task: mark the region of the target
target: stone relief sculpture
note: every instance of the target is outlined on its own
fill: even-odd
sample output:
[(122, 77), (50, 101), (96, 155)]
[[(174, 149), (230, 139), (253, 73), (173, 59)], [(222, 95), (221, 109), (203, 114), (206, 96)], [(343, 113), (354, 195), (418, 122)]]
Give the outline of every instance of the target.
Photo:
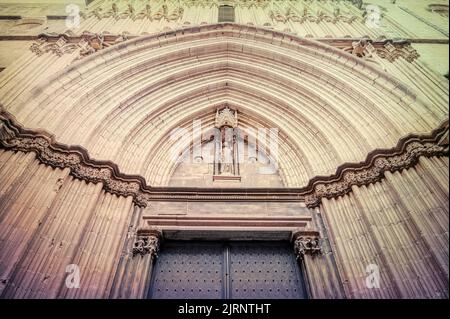
[(224, 141), (222, 149), (221, 174), (232, 174), (233, 156), (233, 152), (232, 143), (231, 145), (229, 141)]
[(216, 152), (215, 167), (217, 164), (217, 173), (214, 177), (220, 179), (220, 176), (237, 176), (236, 172), (238, 171), (236, 166), (239, 165), (235, 160), (236, 152), (236, 147), (234, 131), (238, 124), (237, 111), (233, 111), (227, 105), (224, 109), (216, 111), (215, 128), (220, 130), (219, 138), (220, 152)]

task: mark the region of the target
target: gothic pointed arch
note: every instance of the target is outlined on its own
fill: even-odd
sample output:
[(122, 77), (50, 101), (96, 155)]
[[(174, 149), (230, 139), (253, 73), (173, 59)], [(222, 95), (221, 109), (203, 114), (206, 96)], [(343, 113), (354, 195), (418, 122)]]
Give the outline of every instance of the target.
[(38, 83), (22, 98), (4, 105), (27, 128), (45, 127), (61, 143), (84, 146), (93, 158), (112, 161), (125, 173), (140, 175), (152, 186), (167, 186), (177, 164), (170, 160), (170, 152), (176, 142), (170, 139), (171, 131), (184, 126), (190, 133), (193, 120), (200, 120), (205, 128), (213, 126), (216, 111), (219, 106), (227, 104), (239, 111), (239, 125), (246, 130), (275, 127), (279, 128), (279, 168), (284, 187), (302, 187), (314, 176), (333, 174), (338, 166), (346, 162), (361, 162), (373, 149), (394, 147), (399, 140), (410, 132), (423, 133), (434, 130), (446, 116), (445, 108), (430, 107), (419, 99), (415, 92), (381, 70), (348, 53), (316, 41), (258, 27), (224, 23), (214, 25), (196, 26), (132, 39), (105, 49), (73, 63), (44, 82)]

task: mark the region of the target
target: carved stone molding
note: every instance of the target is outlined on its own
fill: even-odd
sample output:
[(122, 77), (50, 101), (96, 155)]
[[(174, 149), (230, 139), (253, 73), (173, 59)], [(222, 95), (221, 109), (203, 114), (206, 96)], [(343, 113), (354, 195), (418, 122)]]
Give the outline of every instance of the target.
[(85, 12), (80, 13), (82, 18), (87, 19), (94, 17), (98, 19), (103, 19), (114, 18), (115, 20), (128, 19), (128, 18), (132, 20), (147, 19), (150, 21), (158, 21), (162, 20), (171, 21), (179, 21), (183, 17), (184, 9), (180, 5), (172, 9), (168, 8), (167, 4), (162, 5), (159, 9), (153, 13), (152, 11), (152, 7), (149, 3), (139, 5), (128, 3), (120, 8), (114, 1), (110, 6), (104, 6), (106, 7), (99, 6), (92, 10), (88, 10)]
[[(30, 47), (30, 50), (40, 57), (43, 53), (51, 52), (60, 57), (66, 54), (71, 54), (76, 51), (80, 53), (77, 60), (103, 49), (128, 40), (140, 37), (141, 35), (132, 35), (127, 32), (120, 34), (110, 34), (106, 32), (99, 34), (85, 31), (81, 35), (77, 35), (70, 31), (61, 34), (53, 33), (43, 33), (34, 38), (16, 36), (8, 37), (0, 36), (0, 40), (36, 40)], [(411, 41), (419, 43), (448, 43), (448, 40), (427, 41), (423, 39), (407, 40), (378, 39), (374, 40), (367, 38), (326, 38), (315, 38), (315, 40), (347, 52), (361, 58), (369, 58), (375, 55), (392, 63), (402, 57), (409, 62), (415, 61), (419, 56), (418, 52), (411, 46)], [(161, 36), (175, 32), (175, 30), (169, 30), (161, 32)], [(290, 33), (289, 27), (283, 31)], [(228, 25), (235, 25), (232, 23), (225, 23)], [(220, 27), (225, 24), (219, 24)]]
[(384, 178), (384, 173), (388, 171), (393, 172), (409, 168), (415, 165), (421, 156), (448, 156), (448, 119), (440, 127), (428, 134), (411, 134), (401, 139), (393, 149), (378, 149), (368, 154), (365, 162), (355, 163), (347, 163), (338, 167), (336, 173), (330, 176), (320, 176), (312, 178), (306, 186), (301, 188), (274, 188), (270, 189), (252, 188), (243, 189), (237, 188), (197, 188), (149, 187), (143, 177), (136, 175), (127, 175), (120, 172), (116, 164), (109, 161), (98, 161), (90, 158), (87, 151), (79, 146), (70, 146), (56, 142), (53, 136), (44, 131), (28, 130), (19, 125), (12, 115), (0, 108), (0, 147), (14, 151), (31, 152), (36, 153), (36, 158), (42, 163), (57, 168), (69, 168), (72, 176), (93, 183), (102, 183), (104, 190), (110, 193), (126, 197), (131, 196), (135, 204), (142, 207), (146, 206), (152, 201), (166, 200), (173, 201), (271, 201), (303, 201), (310, 208), (319, 206), (323, 198), (335, 198), (351, 192), (353, 186), (362, 186), (377, 182)]
[(390, 41), (383, 46), (385, 47), (377, 49), (371, 49), (375, 50), (378, 55), (382, 58), (386, 59), (390, 62), (393, 62), (400, 57), (403, 57), (407, 62), (412, 62), (418, 58), (419, 56), (418, 52), (414, 49), (408, 44), (401, 47), (395, 47)]
[(381, 58), (389, 61), (390, 62), (395, 62), (398, 58), (403, 57), (407, 61), (411, 63), (421, 56), (418, 53), (411, 45), (408, 41), (399, 41), (395, 42), (390, 40), (379, 41), (375, 42), (369, 39), (364, 38), (358, 41), (353, 42), (351, 48), (343, 49), (354, 55), (363, 58), (367, 58), (371, 57), (375, 54)]
[[(29, 47), (38, 57), (49, 51), (59, 57), (65, 54), (71, 54), (76, 51), (80, 53), (77, 59), (80, 59), (103, 49), (125, 41), (131, 39), (139, 37), (139, 35), (131, 35), (126, 32), (116, 35), (106, 33), (98, 34), (85, 31), (80, 35), (76, 35), (70, 32), (61, 34), (53, 33), (46, 33), (40, 34), (33, 44)], [(317, 41), (322, 42), (345, 51), (361, 58), (369, 58), (375, 55), (390, 62), (394, 62), (401, 57), (410, 62), (415, 61), (419, 56), (418, 52), (411, 46), (411, 40), (400, 40), (382, 39), (374, 40), (367, 38), (343, 38), (339, 39), (333, 38), (316, 38)], [(14, 36), (11, 40), (22, 38)], [(448, 41), (440, 41), (443, 43), (448, 43)], [(287, 28), (285, 32), (291, 32)], [(423, 41), (417, 41), (419, 44)]]
[(30, 49), (33, 52), (38, 56), (40, 56), (46, 53), (50, 52), (59, 57), (63, 56), (65, 54), (71, 54), (78, 50), (79, 54), (78, 59), (79, 59), (115, 44), (128, 40), (128, 35), (125, 33), (121, 35), (116, 35), (112, 36), (108, 35), (85, 32), (79, 37), (69, 33), (60, 34), (48, 33), (41, 34), (38, 36), (38, 40), (31, 44)]
[(294, 239), (293, 242), (295, 254), (298, 260), (303, 260), (305, 255), (309, 255), (313, 256), (321, 254), (321, 241), (318, 234), (303, 234), (299, 233), (294, 235)]
[(30, 46), (30, 50), (36, 54), (37, 56), (41, 56), (45, 53), (51, 52), (59, 57), (63, 56), (65, 54), (71, 54), (79, 48), (77, 44), (69, 42), (69, 37), (65, 35), (59, 35), (56, 41), (48, 41), (46, 37), (42, 35), (39, 39)]
[(145, 181), (141, 176), (122, 175), (114, 163), (107, 161), (97, 161), (90, 159), (88, 153), (84, 148), (77, 146), (69, 146), (57, 143), (53, 136), (43, 131), (32, 131), (24, 129), (19, 125), (4, 111), (0, 107), (0, 142), (1, 146), (15, 151), (30, 152), (35, 152), (38, 160), (42, 163), (57, 168), (69, 168), (72, 176), (88, 182), (97, 183), (101, 182), (105, 191), (124, 197), (132, 196), (135, 203), (140, 206), (146, 206), (146, 202), (140, 201), (142, 198), (139, 194), (144, 187)]
[[(235, 7), (250, 8), (254, 7), (261, 8), (266, 8), (274, 2), (271, 0), (178, 0), (172, 2), (189, 8), (193, 7), (212, 8), (224, 4), (230, 5)], [(130, 9), (130, 4), (127, 4), (127, 7), (122, 10), (123, 11), (119, 10), (118, 6), (112, 6), (106, 2), (108, 6), (100, 7), (96, 7), (96, 9), (80, 14), (85, 18), (89, 17), (93, 15), (100, 19), (103, 17), (120, 16), (122, 12), (126, 13), (126, 12), (135, 11), (136, 8), (132, 7), (134, 9)], [(361, 9), (362, 7), (362, 0), (345, 0), (350, 2), (356, 6)], [(328, 1), (332, 2), (336, 0), (309, 0), (305, 2), (314, 3), (312, 2), (323, 3)], [(122, 18), (131, 17), (127, 14), (125, 14)]]
[(353, 186), (362, 186), (377, 182), (384, 178), (384, 173), (388, 171), (391, 172), (399, 171), (414, 166), (417, 162), (420, 156), (424, 156), (428, 157), (440, 155), (448, 155), (448, 143), (445, 145), (440, 145), (440, 140), (433, 142), (424, 142), (419, 139), (412, 139), (403, 144), (399, 152), (391, 154), (381, 154), (374, 156), (367, 166), (355, 167), (344, 169), (336, 180), (318, 181), (312, 185), (313, 189), (304, 198), (305, 204), (309, 207), (314, 207), (318, 206), (323, 198), (335, 198), (346, 194), (350, 192)]
[(339, 8), (336, 8), (332, 14), (328, 14), (324, 11), (320, 10), (314, 14), (305, 6), (301, 15), (296, 14), (290, 7), (284, 12), (277, 10), (272, 10), (268, 13), (272, 21), (285, 23), (290, 22), (295, 22), (299, 23), (310, 22), (316, 23), (325, 22), (329, 22), (335, 24), (338, 22), (344, 22), (350, 24), (358, 19), (355, 15), (349, 14), (342, 14)]
[(133, 245), (132, 253), (133, 257), (138, 255), (143, 256), (149, 254), (151, 259), (158, 257), (157, 253), (158, 254), (160, 243), (162, 236), (161, 232), (154, 230), (144, 231), (140, 230), (136, 235), (136, 239)]

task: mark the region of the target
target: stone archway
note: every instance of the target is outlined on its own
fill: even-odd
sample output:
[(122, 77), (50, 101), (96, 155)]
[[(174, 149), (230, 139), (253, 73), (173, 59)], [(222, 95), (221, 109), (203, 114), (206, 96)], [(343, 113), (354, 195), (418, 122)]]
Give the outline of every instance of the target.
[[(54, 277), (48, 294), (54, 296), (142, 296), (148, 282), (146, 270), (151, 266), (155, 248), (151, 246), (146, 257), (132, 256), (133, 244), (145, 242), (138, 238), (158, 224), (167, 233), (176, 233), (181, 225), (200, 233), (212, 223), (217, 227), (240, 225), (260, 207), (245, 206), (256, 201), (270, 211), (285, 205), (275, 216), (249, 217), (250, 228), (261, 227), (253, 233), (258, 236), (281, 228), (283, 236), (299, 231), (324, 241), (324, 258), (306, 258), (314, 297), (371, 296), (410, 296), (417, 291), (400, 282), (398, 268), (415, 279), (415, 272), (408, 272), (423, 251), (429, 251), (430, 267), (420, 269), (421, 278), (433, 275), (435, 286), (416, 292), (430, 295), (433, 288), (441, 296), (448, 294), (448, 279), (442, 238), (422, 237), (422, 233), (437, 229), (445, 235), (444, 221), (449, 212), (442, 199), (449, 195), (440, 171), (449, 165), (444, 156), (448, 153), (448, 123), (440, 124), (447, 114), (445, 109), (423, 103), (412, 90), (382, 71), (347, 53), (318, 42), (266, 29), (232, 24), (219, 24), (193, 27), (133, 39), (102, 50), (68, 66), (45, 81), (38, 80), (27, 92), (8, 91), (0, 129), (4, 150), (0, 155), (6, 164), (1, 172), (8, 178), (1, 192), (15, 192), (0, 207), (14, 221), (17, 214), (48, 221), (44, 228), (33, 222), (28, 233), (21, 233), (25, 244), (17, 249), (10, 237), (1, 250), (14, 256), (2, 270), (12, 282), (2, 288), (2, 296), (20, 296), (20, 284), (39, 288), (46, 285), (26, 275), (26, 266), (33, 262), (26, 252), (33, 251), (38, 256), (52, 255), (58, 263), (38, 266), (60, 274), (66, 262), (81, 264), (90, 284), (77, 291), (69, 291)], [(190, 128), (193, 120), (201, 120), (207, 127), (213, 124), (216, 108), (226, 104), (239, 111), (242, 128), (280, 127), (279, 150), (280, 175), (286, 189), (199, 189), (166, 187), (177, 166), (170, 160), (170, 151), (174, 143), (169, 137), (172, 130), (178, 127)], [(388, 270), (383, 273), (386, 290), (374, 292), (365, 289), (360, 281), (365, 261), (375, 261)], [(218, 210), (223, 216), (235, 208), (238, 216), (222, 217), (186, 216), (191, 210), (212, 213), (207, 201), (220, 204)], [(158, 201), (179, 205), (176, 217), (158, 216)], [(64, 242), (67, 232), (74, 244), (66, 246), (32, 240), (54, 236)], [(434, 185), (436, 192), (426, 195), (428, 200), (418, 203), (407, 197), (414, 193), (418, 199), (427, 185)], [(108, 262), (101, 265), (101, 257), (93, 260), (74, 247), (90, 248), (94, 256), (107, 256)], [(387, 235), (401, 233), (392, 241), (394, 248), (386, 249), (379, 233)], [(413, 242), (419, 247), (398, 256), (391, 251)], [(395, 223), (386, 225), (378, 212), (388, 212)], [(16, 208), (19, 201), (38, 206), (36, 210)], [(25, 217), (16, 223), (8, 231), (25, 228)], [(16, 162), (29, 163), (29, 169), (13, 170)], [(430, 209), (437, 218), (423, 219), (420, 214)], [(73, 231), (64, 221), (68, 218), (80, 226)], [(353, 240), (364, 233), (361, 246)], [(341, 275), (350, 278), (343, 289)], [(87, 233), (86, 229), (95, 229), (97, 234)], [(43, 127), (54, 136), (38, 130)], [(25, 185), (23, 191), (13, 185)], [(344, 228), (352, 223), (353, 230)]]
[(113, 46), (74, 63), (45, 82), (37, 84), (27, 95), (4, 106), (27, 128), (45, 127), (59, 142), (85, 147), (93, 158), (116, 162), (123, 172), (142, 175), (151, 186), (166, 186), (174, 169), (169, 157), (169, 151), (174, 142), (168, 138), (173, 128), (190, 126), (193, 119), (200, 120), (207, 126), (213, 121), (215, 108), (227, 102), (240, 111), (242, 128), (279, 127), (280, 172), (285, 185), (289, 187), (304, 186), (313, 176), (333, 174), (337, 167), (346, 162), (360, 162), (374, 149), (392, 147), (405, 135), (411, 132), (428, 132), (435, 128), (445, 116), (442, 111), (426, 106), (406, 87), (382, 71), (347, 53), (318, 42), (260, 28), (230, 24), (219, 24), (184, 29), (135, 39)]

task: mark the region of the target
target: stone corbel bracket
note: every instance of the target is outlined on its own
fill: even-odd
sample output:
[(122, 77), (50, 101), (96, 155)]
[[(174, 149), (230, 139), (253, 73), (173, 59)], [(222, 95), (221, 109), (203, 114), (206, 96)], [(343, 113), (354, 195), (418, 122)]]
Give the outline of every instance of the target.
[(133, 244), (132, 253), (133, 257), (139, 255), (142, 257), (148, 254), (150, 255), (151, 259), (157, 258), (161, 240), (162, 240), (162, 232), (158, 230), (154, 229), (141, 229), (136, 233), (136, 237)]
[(32, 152), (36, 153), (36, 158), (42, 163), (57, 168), (69, 168), (72, 176), (93, 183), (102, 183), (105, 191), (119, 196), (132, 197), (135, 204), (141, 207), (146, 207), (150, 202), (163, 200), (174, 201), (246, 201), (289, 202), (300, 201), (305, 203), (307, 207), (312, 208), (319, 206), (323, 198), (335, 198), (351, 192), (353, 186), (362, 186), (377, 182), (383, 179), (386, 171), (392, 172), (399, 171), (415, 166), (421, 156), (448, 156), (448, 120), (444, 121), (438, 128), (427, 134), (411, 134), (401, 139), (395, 148), (387, 149), (378, 149), (369, 153), (365, 161), (358, 163), (346, 163), (338, 167), (335, 174), (328, 176), (319, 176), (312, 178), (306, 186), (301, 188), (244, 189), (236, 188), (201, 188), (149, 187), (142, 176), (124, 174), (120, 172), (117, 165), (110, 161), (98, 161), (90, 158), (86, 149), (80, 146), (70, 146), (56, 142), (52, 135), (42, 130), (29, 130), (22, 127), (13, 117), (0, 106), (0, 146), (13, 151)]

